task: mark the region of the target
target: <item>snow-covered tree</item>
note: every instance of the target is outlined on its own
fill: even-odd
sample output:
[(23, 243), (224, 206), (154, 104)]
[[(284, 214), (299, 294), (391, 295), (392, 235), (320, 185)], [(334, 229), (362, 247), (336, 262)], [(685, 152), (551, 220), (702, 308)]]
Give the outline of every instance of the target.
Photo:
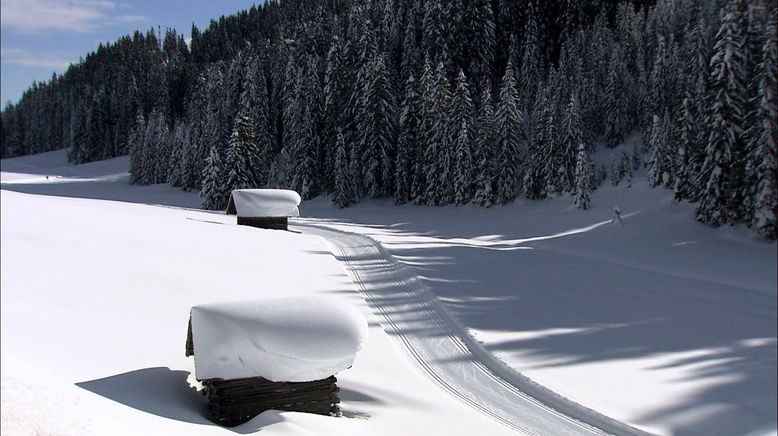
[(454, 143), (453, 173), (454, 179), (454, 202), (459, 205), (467, 203), (471, 199), (473, 190), (472, 171), (473, 167), (472, 158), (472, 116), (473, 108), (467, 81), (464, 72), (460, 69), (455, 85), (455, 90), (452, 98), (451, 131), (455, 132)]
[[(558, 192), (570, 192), (574, 191), (575, 175), (575, 171), (577, 164), (577, 155), (581, 145), (585, 143), (582, 131), (580, 114), (577, 99), (575, 95), (571, 95), (562, 120), (562, 128), (560, 134), (558, 156), (559, 154), (555, 186)], [(550, 173), (548, 177), (553, 177)]]
[(351, 169), (348, 158), (345, 141), (341, 130), (339, 128), (336, 133), (335, 169), (334, 180), (334, 189), (332, 197), (333, 204), (341, 208), (347, 207), (354, 202), (354, 196), (352, 190), (352, 178)]
[(776, 170), (778, 143), (778, 69), (776, 64), (778, 57), (778, 48), (776, 38), (776, 18), (773, 12), (763, 47), (761, 63), (759, 65), (759, 85), (757, 119), (758, 123), (750, 137), (754, 139), (750, 146), (746, 171), (748, 175), (753, 175), (755, 180), (752, 194), (752, 203), (750, 224), (756, 232), (765, 238), (773, 240), (777, 237), (776, 221), (778, 200), (778, 187), (776, 183)]
[(239, 113), (235, 119), (227, 150), (227, 155), (225, 161), (225, 171), (227, 175), (227, 180), (225, 188), (227, 192), (237, 189), (243, 189), (257, 187), (252, 169), (252, 162), (254, 159), (256, 144), (256, 137), (252, 121), (246, 113)]
[(218, 147), (213, 145), (205, 164), (202, 187), (200, 193), (202, 200), (202, 208), (210, 210), (219, 210), (226, 208), (226, 194), (221, 177), (222, 170), (221, 165), (221, 158), (219, 152)]
[(732, 221), (737, 214), (732, 208), (732, 203), (738, 200), (733, 195), (739, 182), (735, 165), (735, 160), (742, 149), (743, 130), (743, 119), (745, 107), (744, 97), (746, 93), (745, 70), (745, 54), (743, 50), (743, 37), (739, 26), (740, 18), (736, 0), (731, 0), (722, 14), (722, 21), (717, 34), (711, 61), (711, 82), (710, 86), (711, 106), (707, 122), (710, 127), (706, 150), (706, 159), (701, 170), (700, 179), (705, 185), (701, 192), (697, 212), (698, 219), (713, 225), (720, 225)]
[(495, 201), (504, 204), (514, 200), (518, 194), (517, 190), (520, 168), (520, 133), (523, 120), (519, 109), (518, 92), (512, 65), (509, 61), (503, 76), (496, 116), (498, 136), (497, 164), (498, 173), (496, 178), (495, 195)]
[(146, 128), (146, 123), (142, 112), (138, 111), (134, 124), (130, 131), (129, 137), (130, 161), (129, 165), (130, 181), (132, 183), (140, 184), (143, 178), (142, 173), (142, 159), (144, 137)]
[(611, 56), (607, 80), (605, 90), (605, 112), (603, 115), (605, 118), (605, 132), (606, 142), (609, 147), (616, 147), (623, 141), (628, 121), (626, 118), (628, 113), (624, 81), (626, 77), (626, 72), (621, 54), (618, 50), (614, 50)]
[(416, 168), (421, 158), (418, 151), (422, 125), (421, 114), (421, 102), (417, 83), (412, 72), (405, 85), (405, 92), (400, 119), (400, 134), (398, 145), (395, 181), (395, 202), (401, 204), (411, 201), (415, 195), (418, 188), (414, 187)]
[(649, 149), (648, 172), (648, 176), (649, 186), (654, 187), (660, 185), (666, 185), (670, 182), (672, 167), (667, 163), (670, 163), (668, 140), (668, 118), (666, 114), (664, 117), (654, 115), (653, 121), (648, 143)]
[(489, 84), (484, 84), (482, 88), (482, 94), (480, 100), (481, 105), (478, 113), (476, 143), (474, 159), (476, 163), (477, 173), (475, 183), (475, 191), (473, 203), (483, 207), (490, 207), (494, 202), (493, 182), (494, 182), (496, 152), (495, 147), (497, 140), (496, 121)]
[(428, 157), (427, 178), (427, 183), (424, 195), (427, 205), (442, 205), (451, 201), (452, 191), (451, 187), (452, 167), (452, 145), (454, 137), (451, 132), (450, 118), (451, 112), (451, 94), (443, 63), (441, 62), (437, 66), (431, 89), (426, 98), (424, 105), (427, 110), (425, 114), (425, 125), (428, 129), (426, 135), (428, 139), (427, 148)]
[(574, 200), (577, 207), (583, 209), (588, 209), (590, 205), (590, 195), (592, 191), (592, 187), (591, 183), (592, 179), (593, 166), (585, 145), (582, 141), (578, 150), (575, 174), (575, 185)]
[(364, 110), (362, 124), (362, 140), (363, 148), (361, 162), (367, 196), (377, 197), (389, 194), (393, 188), (392, 181), (394, 175), (392, 170), (391, 159), (394, 148), (394, 103), (389, 81), (388, 73), (382, 56), (378, 56), (371, 64), (371, 71), (363, 105)]

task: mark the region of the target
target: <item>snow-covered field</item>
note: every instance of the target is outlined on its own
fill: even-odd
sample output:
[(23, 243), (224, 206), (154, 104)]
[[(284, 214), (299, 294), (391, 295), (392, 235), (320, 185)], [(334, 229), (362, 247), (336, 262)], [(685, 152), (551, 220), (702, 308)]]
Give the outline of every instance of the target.
[[(265, 413), (236, 430), (289, 434), (502, 434), (511, 430), (452, 396), (429, 378), (408, 355), (397, 334), (365, 303), (328, 243), (316, 236), (237, 227), (232, 217), (181, 208), (198, 206), (197, 195), (162, 186), (139, 187), (127, 185), (125, 158), (73, 167), (65, 164), (63, 151), (2, 161), (2, 429), (4, 434), (225, 433), (202, 417), (203, 399), (186, 386), (193, 359), (183, 357), (188, 309), (195, 304), (273, 296), (328, 294), (357, 306), (370, 322), (370, 339), (352, 368), (338, 375), (346, 417), (339, 419), (292, 413)], [(604, 186), (592, 196), (593, 209), (580, 212), (565, 198), (490, 208), (393, 206), (390, 201), (369, 201), (345, 210), (334, 209), (325, 198), (302, 203), (297, 227), (320, 225), (370, 236), (416, 273), (422, 286), (434, 293), (485, 349), (525, 376), (575, 402), (640, 429), (663, 434), (776, 434), (776, 244), (757, 240), (742, 228), (713, 229), (693, 221), (693, 206), (672, 204), (670, 191), (648, 188), (643, 177), (636, 177), (631, 188)], [(620, 207), (625, 217), (620, 227), (610, 224), (614, 205)], [(386, 310), (400, 309), (403, 301), (383, 300)], [(424, 319), (414, 334), (425, 334)]]

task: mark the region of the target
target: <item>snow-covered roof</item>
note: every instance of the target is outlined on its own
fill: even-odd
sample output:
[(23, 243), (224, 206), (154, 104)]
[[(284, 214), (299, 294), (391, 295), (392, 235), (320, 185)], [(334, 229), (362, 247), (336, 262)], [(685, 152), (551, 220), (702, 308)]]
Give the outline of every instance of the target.
[(366, 343), (368, 331), (366, 320), (353, 306), (331, 297), (311, 296), (267, 299), (253, 301), (207, 304), (191, 307), (191, 336), (195, 360), (196, 379), (202, 380), (214, 378), (229, 379), (260, 376), (273, 381), (289, 381), (294, 382), (320, 380), (352, 366), (356, 354)]
[(241, 217), (295, 217), (299, 216), (299, 212), (298, 207), (301, 201), (299, 194), (293, 190), (275, 189), (237, 189), (232, 191), (227, 209), (227, 214), (236, 214)]

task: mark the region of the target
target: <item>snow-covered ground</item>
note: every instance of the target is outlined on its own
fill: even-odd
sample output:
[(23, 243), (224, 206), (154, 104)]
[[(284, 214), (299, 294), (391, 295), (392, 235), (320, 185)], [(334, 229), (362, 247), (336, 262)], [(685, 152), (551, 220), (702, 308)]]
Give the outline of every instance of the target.
[[(154, 205), (197, 207), (198, 196), (163, 186), (137, 187), (126, 184), (126, 158), (74, 167), (65, 164), (63, 151), (2, 161), (2, 427), (12, 433), (149, 433), (208, 433), (222, 431), (201, 417), (202, 399), (183, 384), (193, 366), (182, 354), (188, 308), (198, 303), (260, 297), (328, 293), (357, 305), (371, 322), (370, 339), (352, 369), (339, 374), (346, 415), (365, 419), (338, 419), (291, 413), (265, 413), (237, 430), (302, 434), (499, 434), (510, 430), (451, 396), (426, 377), (361, 298), (327, 243), (318, 237), (236, 227), (232, 217)], [(334, 209), (325, 198), (302, 203), (300, 225), (323, 225), (372, 237), (417, 274), (420, 280), (489, 352), (526, 376), (573, 401), (641, 429), (664, 434), (776, 434), (776, 244), (757, 240), (742, 228), (710, 228), (693, 220), (693, 206), (672, 204), (670, 191), (649, 188), (639, 175), (631, 188), (604, 186), (592, 196), (593, 209), (580, 212), (565, 198), (490, 208), (393, 206), (390, 201), (368, 201), (346, 210)], [(624, 219), (620, 228), (610, 224), (614, 205), (622, 208)], [(386, 310), (399, 309), (402, 301), (385, 300)], [(9, 190), (63, 197), (24, 195)]]

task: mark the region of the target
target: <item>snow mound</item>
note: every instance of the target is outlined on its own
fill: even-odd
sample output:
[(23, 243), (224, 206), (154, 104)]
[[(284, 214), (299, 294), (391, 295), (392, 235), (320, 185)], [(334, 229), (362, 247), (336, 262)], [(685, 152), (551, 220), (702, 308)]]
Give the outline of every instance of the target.
[(200, 380), (215, 378), (230, 379), (259, 376), (274, 381), (302, 382), (323, 379), (353, 365), (357, 352), (363, 348), (367, 340), (368, 330), (367, 322), (357, 309), (339, 300), (327, 297), (290, 297), (240, 302), (207, 304), (191, 307), (191, 321), (196, 377)]
[(292, 190), (276, 189), (236, 189), (231, 192), (227, 213), (232, 214), (236, 214), (242, 217), (295, 217), (299, 216), (298, 207), (301, 201), (300, 195), (296, 192)]

